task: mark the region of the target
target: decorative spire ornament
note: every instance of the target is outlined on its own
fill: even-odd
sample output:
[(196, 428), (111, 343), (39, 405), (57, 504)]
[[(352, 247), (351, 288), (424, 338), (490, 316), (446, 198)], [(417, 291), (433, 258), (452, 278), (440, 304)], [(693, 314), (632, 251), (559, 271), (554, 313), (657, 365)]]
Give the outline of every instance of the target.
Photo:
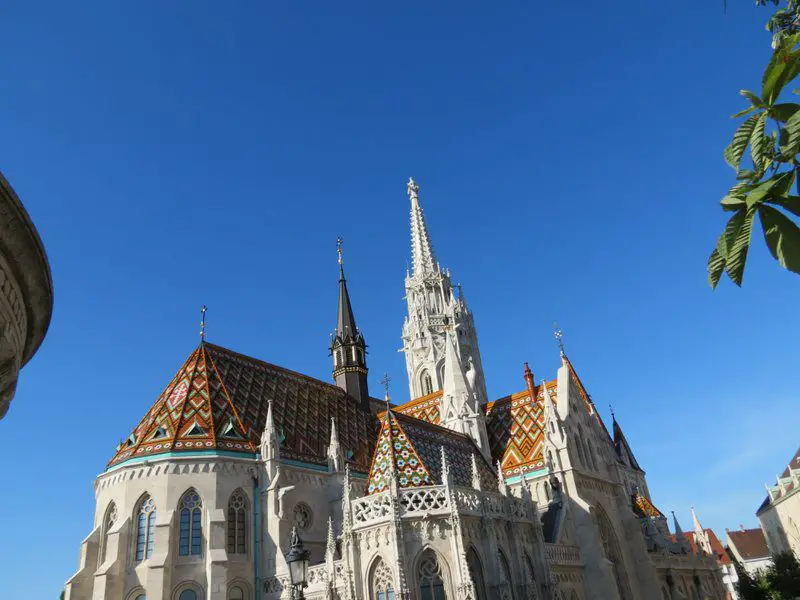
[(564, 356), (565, 352), (564, 350), (563, 335), (563, 331), (559, 327), (557, 323), (554, 323), (554, 336), (556, 340), (560, 350), (561, 355)]
[(206, 316), (207, 309), (206, 305), (203, 305), (201, 309), (201, 324), (200, 334), (201, 342), (202, 344), (205, 340)]

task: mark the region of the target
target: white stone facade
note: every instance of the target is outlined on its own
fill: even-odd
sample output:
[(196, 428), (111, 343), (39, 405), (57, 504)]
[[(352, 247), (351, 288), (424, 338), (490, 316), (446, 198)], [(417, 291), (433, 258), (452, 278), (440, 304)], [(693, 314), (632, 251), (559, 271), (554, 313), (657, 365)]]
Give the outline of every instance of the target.
[(777, 478), (776, 485), (768, 487), (768, 497), (756, 513), (765, 536), (770, 550), (773, 554), (791, 551), (800, 559), (800, 450), (798, 450), (781, 476)]
[[(389, 431), (388, 444), (375, 437), (370, 473), (350, 471), (359, 456), (351, 454), (355, 428), (344, 435), (346, 425), (366, 410), (347, 403), (345, 418), (322, 415), (327, 406), (314, 405), (302, 416), (330, 434), (321, 461), (297, 459), (304, 451), (313, 453), (316, 440), (295, 435), (288, 414), (326, 392), (330, 403), (346, 401), (319, 382), (218, 348), (196, 350), (160, 401), (180, 412), (182, 376), (191, 382), (213, 375), (190, 397), (214, 404), (222, 389), (233, 413), (222, 413), (229, 432), (247, 431), (238, 413), (262, 414), (266, 400), (256, 407), (241, 386), (267, 370), (290, 400), (274, 411), (271, 397), (256, 453), (186, 449), (199, 447), (189, 422), (172, 431), (169, 425), (136, 429), (95, 484), (96, 508), (93, 528), (82, 544), (79, 569), (66, 585), (66, 600), (278, 600), (292, 597), (285, 557), (294, 527), (311, 553), (306, 599), (357, 600), (636, 600), (723, 599), (725, 594), (714, 558), (688, 553), (684, 544), (670, 540), (665, 518), (652, 505), (644, 474), (626, 443), (622, 452), (602, 422), (566, 356), (562, 356), (556, 382), (543, 385), (544, 398), (529, 397), (544, 414), (540, 442), (542, 462), (511, 476), (502, 470), (503, 447), (493, 453), (487, 433), (486, 392), (473, 318), (461, 296), (454, 298), (449, 276), (436, 265), (413, 181), (409, 185), (412, 207), (414, 273), (406, 281), (410, 314), (402, 331), (412, 396), (430, 396), (438, 405), (441, 423), (404, 415), (401, 422), (418, 424), (433, 439), (442, 439), (439, 463), (420, 451), (412, 460), (424, 462), (426, 484), (413, 483), (395, 460), (390, 413), (369, 417)], [(378, 489), (372, 485), (377, 459), (389, 452), (388, 477)], [(164, 453), (158, 436), (179, 434), (192, 441), (176, 442)], [(446, 442), (474, 448), (472, 456), (447, 454)], [(236, 448), (247, 444), (242, 437), (221, 442)], [(296, 391), (304, 384), (312, 396)], [(242, 363), (250, 371), (234, 371)]]

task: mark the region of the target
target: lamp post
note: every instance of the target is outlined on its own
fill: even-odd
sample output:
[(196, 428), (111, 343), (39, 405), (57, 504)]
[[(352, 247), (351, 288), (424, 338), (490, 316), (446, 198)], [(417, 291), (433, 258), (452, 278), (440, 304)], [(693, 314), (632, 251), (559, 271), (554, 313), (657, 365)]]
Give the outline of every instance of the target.
[(292, 598), (298, 600), (304, 600), (303, 588), (307, 586), (307, 581), (309, 558), (309, 551), (304, 549), (302, 541), (298, 535), (296, 527), (293, 527), (290, 537), (290, 550), (285, 556), (289, 569), (292, 588)]

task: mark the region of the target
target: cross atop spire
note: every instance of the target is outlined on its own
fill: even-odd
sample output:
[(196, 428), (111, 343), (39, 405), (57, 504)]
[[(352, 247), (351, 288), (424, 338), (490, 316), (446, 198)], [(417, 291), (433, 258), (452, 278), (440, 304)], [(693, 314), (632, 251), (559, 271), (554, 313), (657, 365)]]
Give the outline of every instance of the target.
[(201, 309), (201, 328), (200, 333), (201, 343), (205, 341), (206, 316), (207, 308), (204, 304)]
[(385, 390), (385, 399), (387, 406), (388, 411), (390, 398), (389, 391), (389, 386), (391, 379), (387, 373), (385, 373), (379, 382), (384, 386)]
[(438, 264), (435, 257), (426, 224), (423, 211), (419, 203), (419, 185), (410, 177), (407, 187), (407, 191), (411, 204), (411, 232), (413, 271), (414, 276), (424, 276), (438, 272)]
[(554, 336), (560, 349), (560, 352), (562, 356), (564, 355), (563, 332), (556, 322), (554, 324)]

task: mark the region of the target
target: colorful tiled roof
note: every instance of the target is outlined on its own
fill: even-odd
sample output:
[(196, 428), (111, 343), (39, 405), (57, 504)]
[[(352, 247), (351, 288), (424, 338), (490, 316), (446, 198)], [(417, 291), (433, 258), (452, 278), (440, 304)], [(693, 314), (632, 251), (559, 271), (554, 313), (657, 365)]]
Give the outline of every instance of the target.
[[(508, 477), (544, 468), (543, 448), (544, 438), (544, 392), (541, 385), (534, 388), (535, 399), (532, 400), (530, 391), (526, 390), (489, 403), (485, 406), (487, 421), (487, 430), (492, 455), (495, 460), (500, 460), (504, 475)], [(557, 381), (547, 382), (548, 390), (556, 390)]]
[(192, 353), (126, 441), (121, 444), (108, 466), (113, 466), (132, 458), (155, 456), (169, 452), (222, 451), (255, 455), (264, 428), (269, 400), (273, 402), (273, 419), (282, 439), (280, 451), (281, 457), (323, 465), (327, 464), (326, 451), (330, 436), (331, 418), (335, 419), (339, 440), (354, 470), (367, 473), (379, 423), (372, 414), (360, 409), (357, 402), (337, 386), (204, 342)]
[(440, 410), (440, 405), (443, 394), (442, 389), (429, 394), (415, 399), (393, 409), (396, 412), (410, 416), (434, 424), (438, 425), (441, 419)]
[(754, 560), (768, 558), (771, 556), (763, 531), (759, 528), (748, 529), (732, 531), (728, 531), (727, 534), (730, 545), (734, 546), (736, 551), (743, 560)]
[(398, 488), (406, 488), (442, 484), (441, 461), (441, 452), (444, 447), (455, 486), (472, 487), (472, 456), (475, 456), (482, 488), (486, 490), (497, 490), (497, 479), (491, 467), (482, 456), (470, 437), (407, 415), (391, 410), (387, 421), (385, 413), (379, 414), (382, 424), (370, 471), (367, 493), (377, 493), (388, 489), (390, 469), (394, 466), (398, 479)]
[(660, 518), (665, 518), (662, 512), (654, 506), (648, 498), (638, 492), (632, 496), (632, 506), (634, 511), (639, 517)]

